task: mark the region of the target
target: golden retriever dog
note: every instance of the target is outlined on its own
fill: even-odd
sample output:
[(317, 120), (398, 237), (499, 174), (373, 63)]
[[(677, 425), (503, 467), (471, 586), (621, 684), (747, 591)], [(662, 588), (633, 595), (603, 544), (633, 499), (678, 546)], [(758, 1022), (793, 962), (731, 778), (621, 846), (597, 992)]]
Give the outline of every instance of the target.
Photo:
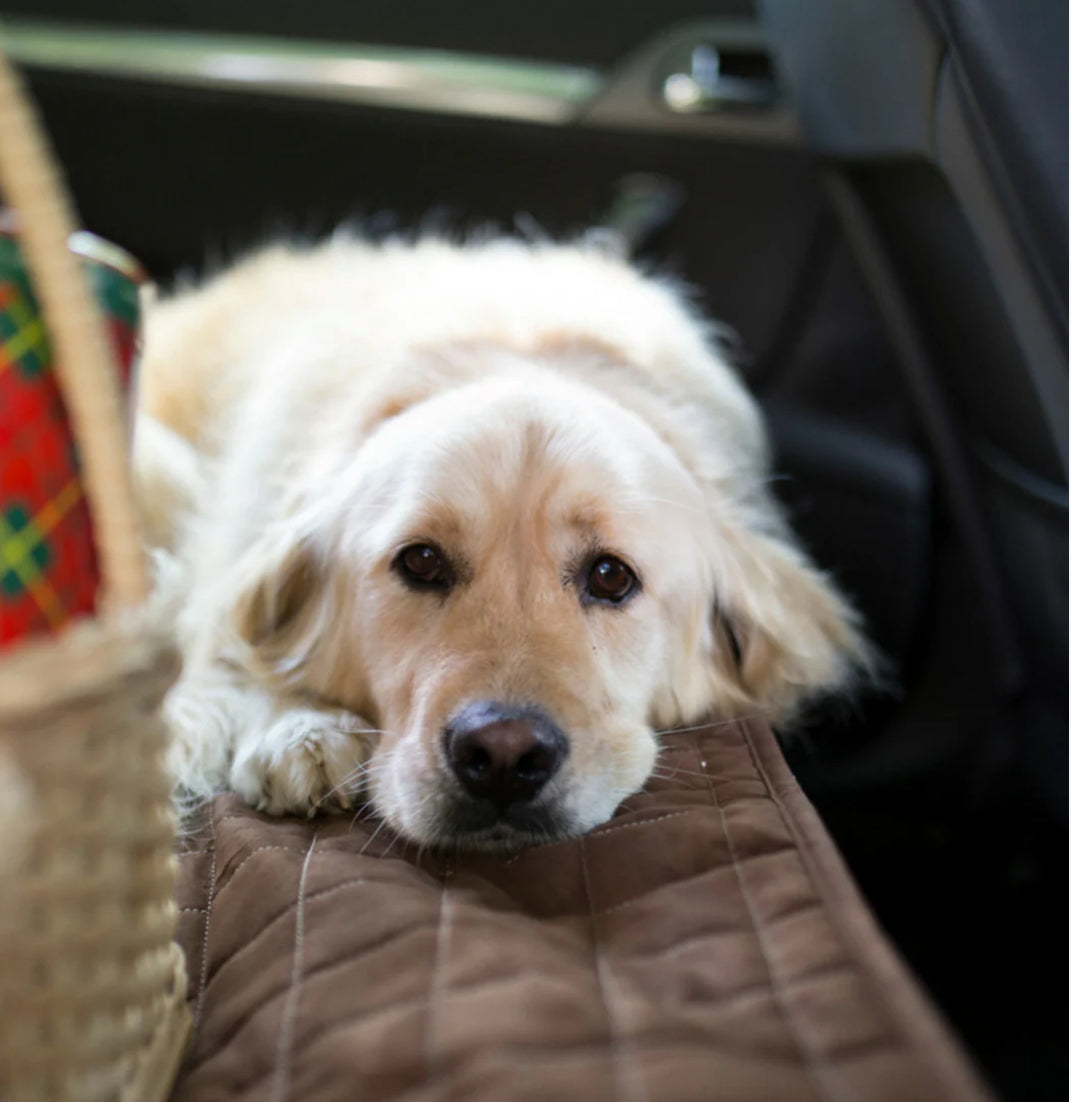
[(184, 674), (165, 705), (174, 733), (171, 767), (187, 800), (231, 788), (252, 805), (278, 815), (366, 800), (402, 837), (421, 844), (517, 845), (578, 834), (604, 821), (652, 774), (662, 730), (705, 718), (759, 713), (785, 725), (807, 698), (843, 688), (866, 656), (851, 610), (792, 540), (769, 493), (767, 448), (757, 408), (719, 352), (715, 331), (687, 307), (678, 291), (595, 246), (427, 240), (374, 245), (341, 238), (312, 249), (272, 247), (199, 288), (149, 307), (135, 461), (151, 541), (177, 561)]

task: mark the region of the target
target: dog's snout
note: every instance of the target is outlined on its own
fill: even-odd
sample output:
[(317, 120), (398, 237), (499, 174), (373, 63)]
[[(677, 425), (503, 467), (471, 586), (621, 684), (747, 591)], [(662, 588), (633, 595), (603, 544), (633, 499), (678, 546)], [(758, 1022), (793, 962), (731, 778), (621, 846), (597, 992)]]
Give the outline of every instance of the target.
[(560, 729), (537, 708), (522, 709), (482, 702), (463, 709), (447, 726), (444, 739), (446, 756), (453, 773), (472, 797), (489, 800), (502, 812), (511, 805), (531, 801), (560, 768), (568, 752), (568, 744)]

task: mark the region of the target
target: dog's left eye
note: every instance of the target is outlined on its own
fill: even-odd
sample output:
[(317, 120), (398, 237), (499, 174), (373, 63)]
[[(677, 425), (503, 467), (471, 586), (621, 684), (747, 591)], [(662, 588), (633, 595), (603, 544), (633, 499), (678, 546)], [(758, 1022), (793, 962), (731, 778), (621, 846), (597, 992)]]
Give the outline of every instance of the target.
[(590, 565), (586, 579), (586, 595), (595, 600), (619, 605), (639, 589), (639, 581), (635, 573), (626, 563), (612, 555), (601, 555)]
[(446, 589), (450, 584), (449, 568), (441, 552), (431, 544), (413, 544), (401, 550), (394, 560), (393, 566), (405, 582), (415, 588), (434, 589)]

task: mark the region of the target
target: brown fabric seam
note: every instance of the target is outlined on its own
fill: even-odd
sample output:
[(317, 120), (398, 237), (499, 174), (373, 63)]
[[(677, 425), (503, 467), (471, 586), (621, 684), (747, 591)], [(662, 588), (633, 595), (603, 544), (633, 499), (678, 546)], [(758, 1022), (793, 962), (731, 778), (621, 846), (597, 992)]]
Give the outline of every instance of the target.
[(193, 1045), (198, 1038), (203, 1013), (209, 966), (209, 941), (212, 910), (216, 896), (217, 874), (217, 855), (216, 850), (217, 834), (215, 821), (210, 817), (210, 861), (209, 886), (204, 915), (204, 926), (202, 942), (202, 952), (199, 970), (198, 990), (195, 1003), (188, 1052), (192, 1052)]
[(427, 993), (427, 1005), (423, 1051), (426, 1081), (430, 1083), (437, 1069), (436, 1051), (437, 1029), (437, 1007), (444, 996), (445, 983), (444, 974), (445, 965), (444, 959), (448, 951), (449, 928), (448, 923), (448, 878), (444, 876), (441, 881), (435, 941), (432, 956), (431, 971)]
[[(783, 823), (790, 832), (814, 890), (824, 904), (830, 925), (837, 930), (841, 943), (853, 950), (853, 959), (869, 961), (871, 967), (858, 970), (877, 1005), (888, 1009), (890, 993), (894, 997), (897, 1013), (892, 1015), (904, 1047), (924, 1055), (939, 1077), (955, 1089), (957, 1096), (985, 1100), (991, 1097), (959, 1050), (959, 1044), (937, 1013), (912, 989), (912, 974), (886, 938), (867, 906), (813, 806), (799, 787), (768, 730), (762, 733), (764, 745), (760, 751), (749, 725), (739, 725), (753, 763), (768, 786)], [(868, 929), (860, 930), (845, 924), (842, 917), (847, 913)], [(887, 987), (877, 988), (876, 969), (893, 982)], [(773, 780), (770, 764), (780, 776), (779, 783)], [(928, 1024), (924, 1032), (919, 1029), (920, 1021)]]
[(219, 888), (219, 894), (222, 898), (228, 886), (250, 859), (258, 853), (269, 850), (277, 850), (289, 852), (299, 856), (304, 856), (306, 852), (306, 847), (295, 847), (279, 843), (266, 843), (247, 851), (234, 867), (226, 870), (226, 877)]
[[(242, 957), (259, 943), (259, 939), (283, 919), (289, 915), (296, 905), (296, 901), (288, 904), (281, 910), (269, 918), (250, 938), (224, 959), (215, 963), (208, 978), (208, 985), (210, 988), (222, 970)], [(321, 889), (306, 896), (307, 903), (357, 885), (369, 883), (373, 878), (367, 877), (356, 877), (349, 880)]]
[(622, 1043), (623, 1038), (611, 1000), (609, 976), (606, 960), (601, 950), (598, 919), (594, 906), (587, 855), (587, 838), (581, 838), (580, 843), (580, 857), (585, 897), (588, 909), (591, 949), (596, 981), (607, 1027), (614, 1094), (615, 1099), (637, 1099), (641, 1102), (646, 1098), (646, 1093), (642, 1088), (635, 1094), (628, 1083), (636, 1081), (634, 1076), (626, 1076)]
[[(641, 963), (674, 956), (699, 943), (724, 936), (739, 933), (739, 929), (732, 926), (708, 927), (701, 932), (691, 934), (681, 940), (647, 953), (630, 955), (629, 960), (634, 962)], [(820, 902), (810, 902), (790, 909), (780, 914), (772, 921), (775, 923), (820, 910), (822, 906)], [(809, 974), (805, 973), (786, 982), (791, 986), (796, 984), (797, 979), (805, 979)], [(828, 966), (823, 965), (816, 972), (825, 970)], [(836, 965), (837, 969), (847, 965)]]
[[(559, 1043), (535, 1046), (513, 1044), (496, 1045), (495, 1051), (503, 1056), (503, 1060), (527, 1060), (532, 1063), (555, 1062), (566, 1060), (606, 1060), (607, 1053), (604, 1039), (600, 1038), (572, 1046), (564, 1046)], [(658, 1036), (636, 1037), (633, 1049), (640, 1055), (653, 1051), (663, 1056), (675, 1052), (683, 1055), (708, 1052), (711, 1046), (709, 1037), (689, 1042)], [(391, 1094), (391, 1102), (402, 1102), (411, 1096), (427, 1100), (428, 1085), (423, 1081), (399, 1094)], [(235, 1095), (251, 1097), (250, 1091), (265, 1080), (268, 1071), (233, 1085)], [(789, 1068), (798, 1067), (796, 1058), (779, 1059), (775, 1055), (769, 1054), (764, 1057), (766, 1062)], [(316, 1035), (318, 1040), (333, 1035), (343, 1029), (340, 1024), (329, 1030)], [(876, 1052), (884, 1048), (895, 1050), (896, 1045), (872, 1042), (872, 1050)], [(848, 1053), (848, 1058), (854, 1058), (858, 1053)], [(725, 1051), (737, 1052), (726, 1045)], [(440, 1079), (436, 1087), (443, 1086)]]
[[(683, 882), (696, 879), (695, 875), (687, 875), (680, 880), (670, 881), (595, 912), (595, 914), (602, 916), (624, 910), (650, 897), (659, 891), (679, 886)], [(790, 852), (792, 847), (785, 847), (778, 850), (773, 850), (766, 853), (750, 855), (740, 861), (741, 867), (745, 867), (753, 863)], [(727, 875), (733, 875), (728, 867), (719, 867), (706, 870), (702, 875), (723, 873)]]
[[(393, 1013), (408, 1013), (427, 1005), (428, 995), (423, 993), (417, 997), (395, 1001), (359, 1014), (352, 1015), (317, 1034), (317, 1039), (324, 1039), (352, 1027), (359, 1027), (379, 1017)], [(824, 966), (786, 982), (785, 991), (794, 992), (811, 984), (850, 970), (850, 964), (840, 964), (833, 966)], [(765, 983), (749, 985), (739, 989), (718, 1002), (716, 1010), (731, 1009), (737, 1001), (750, 1001), (764, 994), (774, 998), (770, 985)], [(467, 996), (514, 984), (517, 978), (511, 973), (467, 984), (453, 990), (456, 996)], [(285, 987), (256, 1006), (254, 1014), (265, 1011), (285, 993)], [(198, 1066), (204, 1066), (226, 1047), (241, 1028), (240, 1026)], [(329, 966), (306, 974), (306, 982), (335, 966), (334, 962)], [(636, 1045), (657, 1043), (640, 1034), (634, 1038)], [(605, 1037), (590, 1041), (591, 1046), (605, 1045)], [(360, 958), (350, 958), (349, 963), (354, 964)]]
[[(369, 1021), (389, 1013), (408, 1014), (427, 1004), (428, 995), (422, 994), (416, 998), (394, 1001), (385, 1006), (335, 1022), (328, 1028), (317, 1032), (316, 1039), (321, 1042), (351, 1028), (359, 1028)], [(606, 1037), (601, 1035), (564, 1048), (560, 1040), (544, 1045), (514, 1045), (500, 1046), (500, 1050), (529, 1054), (533, 1059), (552, 1058), (557, 1054), (580, 1056), (592, 1055), (606, 1057)], [(774, 998), (770, 984), (756, 984), (742, 989), (718, 1003), (717, 1010), (732, 1010), (734, 1000), (746, 1001), (762, 995)], [(788, 983), (785, 990), (794, 990), (846, 970), (848, 966), (840, 965), (835, 967), (825, 967)], [(515, 977), (511, 974), (453, 989), (454, 993), (465, 995), (515, 983)], [(643, 1053), (649, 1049), (663, 1049), (667, 1040), (660, 1035), (642, 1034), (633, 1038), (633, 1052)], [(267, 1070), (242, 1084), (241, 1093), (263, 1081), (271, 1071)], [(676, 1042), (683, 1051), (710, 1045), (709, 1037), (690, 1045)], [(898, 1047), (890, 1040), (869, 1042), (876, 1049)], [(277, 996), (258, 1004), (255, 1013), (266, 1012)], [(223, 1046), (197, 1067), (204, 1068), (227, 1045)], [(787, 1066), (794, 1066), (797, 1061), (782, 1061)], [(425, 1083), (418, 1089), (426, 1089)]]
[(286, 991), (280, 1015), (274, 1067), (272, 1078), (271, 1102), (285, 1102), (289, 1094), (291, 1054), (294, 1038), (304, 962), (305, 928), (305, 902), (304, 897), (309, 869), (318, 834), (315, 830), (309, 843), (301, 869), (297, 889), (297, 904), (295, 912), (295, 932), (290, 983)]
[[(798, 1026), (789, 1003), (785, 998), (781, 974), (774, 967), (765, 938), (764, 932), (740, 866), (728, 819), (717, 795), (713, 780), (708, 774), (708, 786), (710, 797), (721, 818), (722, 827), (741, 894), (765, 964), (770, 983), (770, 989), (787, 1030), (795, 1042), (804, 1067), (821, 1097), (830, 1100), (834, 1096), (813, 1051)], [(706, 772), (706, 758), (700, 736), (696, 736), (695, 743), (700, 766)], [(769, 796), (773, 800), (773, 793), (769, 790)]]
[[(364, 956), (375, 952), (398, 937), (398, 931), (392, 931), (372, 944), (363, 946), (354, 954), (330, 962), (305, 973), (304, 980), (307, 982), (340, 968), (359, 963)], [(255, 1016), (258, 1011), (265, 1008), (282, 996), (286, 989), (285, 987), (265, 996), (249, 1017), (238, 1022), (225, 1034), (217, 1037), (218, 1043), (207, 1060), (227, 1046)], [(423, 930), (431, 930), (435, 927), (429, 922), (408, 927), (404, 933), (408, 934)], [(422, 996), (421, 1000), (413, 1001), (412, 1006), (422, 1005), (427, 996)], [(368, 1016), (378, 1013), (380, 1008), (370, 1012)], [(218, 972), (209, 981), (210, 988)]]

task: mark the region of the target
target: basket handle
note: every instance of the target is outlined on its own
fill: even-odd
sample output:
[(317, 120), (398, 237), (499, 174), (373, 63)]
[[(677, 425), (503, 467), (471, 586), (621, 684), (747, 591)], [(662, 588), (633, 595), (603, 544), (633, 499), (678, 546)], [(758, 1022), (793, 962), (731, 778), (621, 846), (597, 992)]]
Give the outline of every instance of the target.
[(0, 52), (0, 190), (20, 217), (20, 246), (47, 326), (56, 371), (78, 448), (83, 484), (92, 521), (101, 577), (99, 608), (104, 613), (139, 605), (149, 593), (149, 575), (135, 507), (121, 392), (101, 319), (78, 260), (69, 252), (67, 241), (74, 228), (73, 212), (44, 131), (16, 73)]

